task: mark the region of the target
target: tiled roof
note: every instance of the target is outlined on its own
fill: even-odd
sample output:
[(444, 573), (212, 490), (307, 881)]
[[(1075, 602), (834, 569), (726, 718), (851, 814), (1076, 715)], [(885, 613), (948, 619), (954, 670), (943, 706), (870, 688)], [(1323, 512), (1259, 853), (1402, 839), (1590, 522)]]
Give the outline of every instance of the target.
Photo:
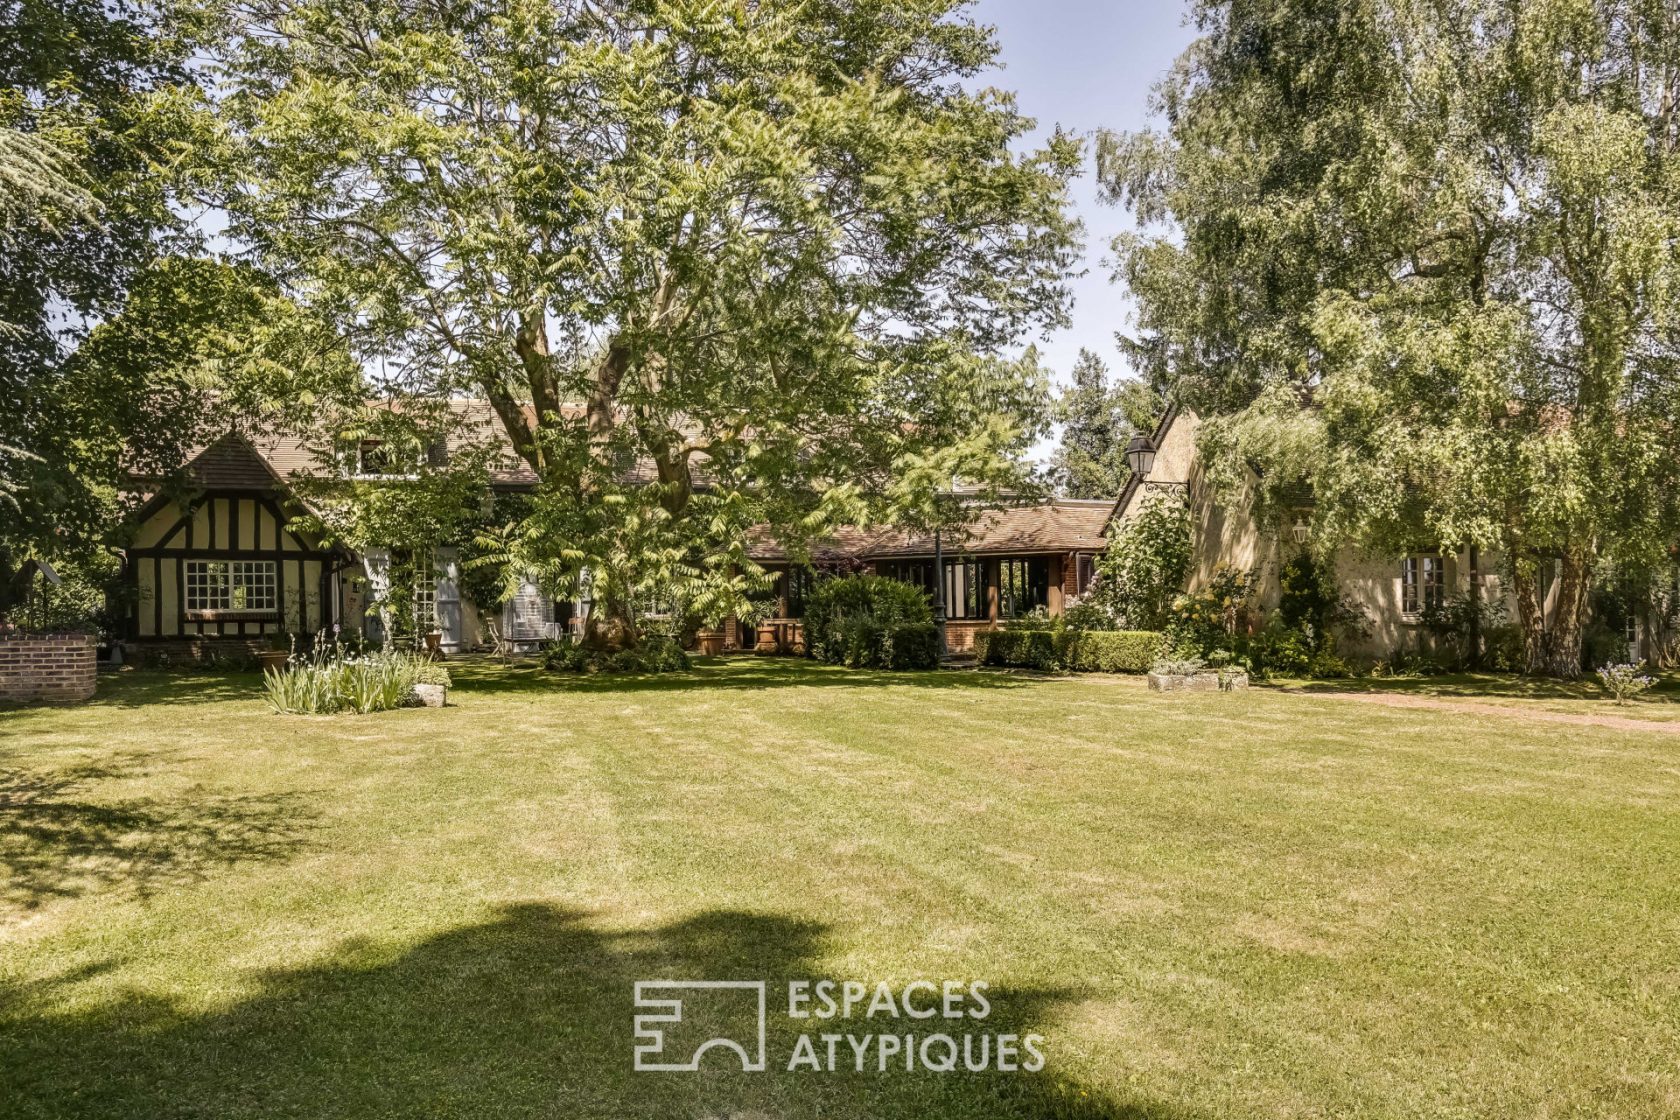
[[(1104, 531), (1116, 503), (1112, 500), (1055, 499), (1043, 502), (982, 511), (965, 532), (945, 534), (942, 542), (945, 552), (1014, 553), (1038, 551), (1101, 551), (1107, 546)], [(932, 556), (935, 542), (931, 534), (896, 534), (875, 543), (870, 553), (874, 556)]]
[(272, 491), (281, 483), (276, 472), (245, 437), (236, 432), (229, 432), (212, 443), (189, 462), (185, 472), (195, 484), (206, 489)]
[[(941, 543), (944, 552), (954, 557), (964, 554), (1016, 554), (1083, 551), (1100, 552), (1106, 547), (1105, 529), (1116, 504), (1111, 500), (1054, 499), (1043, 502), (979, 510), (968, 529), (944, 533)], [(932, 557), (934, 550), (934, 535), (887, 529), (871, 531), (847, 529), (812, 549), (814, 560)], [(786, 560), (786, 551), (769, 538), (760, 538), (749, 547), (749, 553), (759, 561)]]
[[(978, 510), (968, 530), (945, 533), (941, 544), (948, 554), (1020, 554), (1038, 552), (1102, 551), (1106, 545), (1104, 532), (1117, 503), (1111, 500), (1054, 499), (1049, 501)], [(189, 463), (188, 474), (205, 489), (270, 490), (281, 480), (322, 470), (319, 450), (292, 436), (259, 436), (252, 439), (231, 432), (206, 447)], [(506, 450), (490, 474), (493, 483), (505, 486), (527, 486), (536, 484), (536, 474), (513, 452), (504, 425), (486, 400), (453, 400), (459, 424), (448, 440), (451, 451), (489, 441)], [(891, 529), (866, 530), (847, 527), (813, 547), (812, 554), (818, 561), (931, 556), (934, 550), (933, 536)], [(786, 549), (762, 533), (749, 546), (750, 555), (761, 561), (786, 560)], [(651, 465), (637, 465), (636, 475), (652, 477)]]

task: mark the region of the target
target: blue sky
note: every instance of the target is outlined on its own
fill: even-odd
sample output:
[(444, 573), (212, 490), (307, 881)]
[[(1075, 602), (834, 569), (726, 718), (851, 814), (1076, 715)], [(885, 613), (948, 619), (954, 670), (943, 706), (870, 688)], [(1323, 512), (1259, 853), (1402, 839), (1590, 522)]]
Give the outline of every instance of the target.
[[(1176, 0), (977, 0), (976, 18), (997, 28), (1005, 69), (990, 76), (989, 84), (1016, 92), (1023, 112), (1036, 118), (1043, 134), (1058, 124), (1081, 136), (1100, 128), (1135, 129), (1146, 125), (1149, 91), (1194, 36), (1183, 24), (1184, 4)], [(1113, 340), (1114, 332), (1127, 326), (1123, 291), (1111, 284), (1105, 259), (1111, 237), (1132, 225), (1124, 211), (1098, 203), (1089, 164), (1084, 177), (1073, 186), (1079, 214), (1086, 224), (1086, 276), (1074, 283), (1073, 325), (1039, 346), (1047, 366), (1062, 378), (1070, 371), (1081, 346), (1095, 350), (1116, 372), (1122, 368)]]

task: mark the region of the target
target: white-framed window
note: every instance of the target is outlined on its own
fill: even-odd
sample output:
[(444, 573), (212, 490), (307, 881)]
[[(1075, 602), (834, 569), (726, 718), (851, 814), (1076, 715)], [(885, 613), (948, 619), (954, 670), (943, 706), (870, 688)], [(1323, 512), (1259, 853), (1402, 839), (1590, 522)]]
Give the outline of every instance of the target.
[(403, 440), (393, 442), (378, 438), (364, 438), (342, 445), (340, 457), (344, 473), (350, 477), (370, 480), (389, 479), (404, 480), (417, 478), (424, 467), (444, 465), (448, 457), (446, 443), (440, 439), (425, 444)]
[(1427, 554), (1405, 557), (1401, 563), (1401, 605), (1403, 613), (1410, 616), (1420, 615), (1429, 610), (1438, 610), (1444, 605), (1446, 586), (1444, 561), (1440, 556)]
[(277, 577), (275, 561), (186, 560), (185, 565), (185, 608), (189, 613), (230, 612), (260, 613), (277, 611)]

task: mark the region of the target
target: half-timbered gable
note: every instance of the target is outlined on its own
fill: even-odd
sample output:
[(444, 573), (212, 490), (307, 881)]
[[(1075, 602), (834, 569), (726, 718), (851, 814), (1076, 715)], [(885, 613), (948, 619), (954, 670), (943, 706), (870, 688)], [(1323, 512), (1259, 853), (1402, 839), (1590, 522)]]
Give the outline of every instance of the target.
[(285, 484), (244, 437), (230, 432), (204, 450), (187, 468), (192, 497), (178, 499), (158, 494), (143, 508), (128, 556), (128, 575), (133, 593), (130, 632), (134, 639), (255, 639), (282, 633), (310, 634), (339, 622), (343, 599), (341, 580), (350, 557), (290, 528), (284, 504), (289, 496)]

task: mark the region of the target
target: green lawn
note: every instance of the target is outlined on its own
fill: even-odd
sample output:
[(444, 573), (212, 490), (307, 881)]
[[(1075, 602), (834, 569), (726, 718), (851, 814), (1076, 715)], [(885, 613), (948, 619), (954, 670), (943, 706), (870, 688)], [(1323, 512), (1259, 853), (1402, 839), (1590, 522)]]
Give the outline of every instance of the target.
[(1385, 693), (1510, 706), (1524, 710), (1680, 722), (1680, 673), (1653, 673), (1654, 687), (1618, 707), (1595, 674), (1571, 681), (1488, 673), (1466, 673), (1413, 677), (1366, 677), (1338, 680), (1284, 680), (1268, 682), (1268, 686), (1312, 693), (1342, 692)]
[[(740, 660), (657, 681), (559, 681), (528, 670), (462, 666), (451, 709), (329, 719), (269, 715), (250, 676), (121, 675), (88, 707), (0, 714), (0, 1116), (841, 1118), (1655, 1117), (1680, 1115), (1680, 736), (1368, 705), (1281, 690), (1157, 697), (1129, 678), (1044, 679), (959, 673), (894, 677)], [(804, 979), (989, 981), (989, 1030), (1042, 1033), (1049, 1067), (1040, 1074), (853, 1072), (784, 1071), (795, 1033), (774, 985)], [(769, 1072), (632, 1073), (632, 984), (643, 979), (771, 980)], [(919, 1033), (922, 1023), (857, 1019), (832, 1031)]]

